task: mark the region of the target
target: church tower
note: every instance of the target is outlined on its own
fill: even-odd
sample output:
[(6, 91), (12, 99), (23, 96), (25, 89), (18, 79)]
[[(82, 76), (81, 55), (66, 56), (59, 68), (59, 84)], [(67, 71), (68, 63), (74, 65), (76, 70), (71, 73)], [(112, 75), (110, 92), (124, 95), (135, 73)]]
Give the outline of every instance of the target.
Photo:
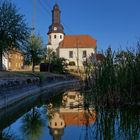
[(64, 29), (61, 23), (60, 18), (61, 11), (60, 10), (58, 4), (55, 4), (52, 11), (52, 23), (49, 27), (48, 36), (48, 48), (53, 49), (55, 51), (57, 51), (59, 44), (64, 38)]

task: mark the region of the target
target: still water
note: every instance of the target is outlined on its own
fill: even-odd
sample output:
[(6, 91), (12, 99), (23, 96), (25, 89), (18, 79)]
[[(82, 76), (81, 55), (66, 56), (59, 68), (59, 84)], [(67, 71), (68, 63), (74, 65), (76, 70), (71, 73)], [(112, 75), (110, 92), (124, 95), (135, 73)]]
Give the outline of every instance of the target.
[(78, 91), (69, 91), (64, 93), (60, 93), (55, 96), (49, 97), (44, 97), (40, 96), (37, 100), (32, 98), (32, 102), (26, 101), (24, 101), (22, 105), (14, 106), (9, 112), (7, 108), (4, 111), (2, 119), (0, 121), (0, 139), (7, 140), (140, 140), (140, 113), (138, 107), (128, 107), (120, 109), (103, 109), (95, 108), (92, 102), (88, 102), (84, 100), (84, 96)]

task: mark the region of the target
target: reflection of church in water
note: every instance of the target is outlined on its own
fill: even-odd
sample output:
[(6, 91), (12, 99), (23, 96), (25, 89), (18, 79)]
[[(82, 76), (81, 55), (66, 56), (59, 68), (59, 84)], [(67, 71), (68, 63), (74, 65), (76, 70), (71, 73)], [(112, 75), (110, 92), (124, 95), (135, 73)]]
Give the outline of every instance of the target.
[(61, 136), (63, 136), (65, 127), (72, 125), (75, 126), (87, 126), (95, 122), (96, 118), (96, 113), (94, 109), (92, 108), (86, 108), (85, 110), (83, 103), (83, 98), (80, 94), (79, 92), (71, 91), (73, 92), (68, 92), (64, 93), (62, 101), (62, 106), (58, 109), (53, 108), (53, 105), (51, 104), (48, 105), (48, 115), (49, 121), (48, 125), (50, 129), (50, 133), (53, 137), (54, 140), (61, 140)]

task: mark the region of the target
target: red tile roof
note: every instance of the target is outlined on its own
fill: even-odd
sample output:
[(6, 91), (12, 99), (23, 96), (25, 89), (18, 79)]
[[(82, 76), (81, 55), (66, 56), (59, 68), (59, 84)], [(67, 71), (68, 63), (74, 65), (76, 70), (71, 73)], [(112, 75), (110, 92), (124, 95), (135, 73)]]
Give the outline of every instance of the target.
[(88, 35), (65, 35), (64, 39), (61, 43), (60, 41), (60, 48), (78, 48), (76, 47), (83, 48), (96, 48), (96, 43), (97, 41), (95, 39)]
[(78, 126), (82, 125), (86, 125), (89, 124), (87, 125), (94, 123), (96, 120), (96, 112), (94, 112), (91, 114), (85, 111), (81, 112), (77, 112), (79, 111), (75, 112), (61, 112), (61, 115), (64, 120), (66, 126), (73, 125), (77, 125)]

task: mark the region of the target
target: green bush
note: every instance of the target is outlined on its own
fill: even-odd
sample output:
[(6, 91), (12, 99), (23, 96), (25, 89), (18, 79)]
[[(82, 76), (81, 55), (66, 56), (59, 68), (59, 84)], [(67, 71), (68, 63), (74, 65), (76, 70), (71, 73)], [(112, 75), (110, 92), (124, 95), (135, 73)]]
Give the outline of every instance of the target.
[(60, 58), (55, 54), (54, 53), (48, 62), (48, 71), (55, 73), (62, 74), (68, 71), (66, 69), (67, 67), (66, 59), (65, 58), (61, 58), (60, 56)]

